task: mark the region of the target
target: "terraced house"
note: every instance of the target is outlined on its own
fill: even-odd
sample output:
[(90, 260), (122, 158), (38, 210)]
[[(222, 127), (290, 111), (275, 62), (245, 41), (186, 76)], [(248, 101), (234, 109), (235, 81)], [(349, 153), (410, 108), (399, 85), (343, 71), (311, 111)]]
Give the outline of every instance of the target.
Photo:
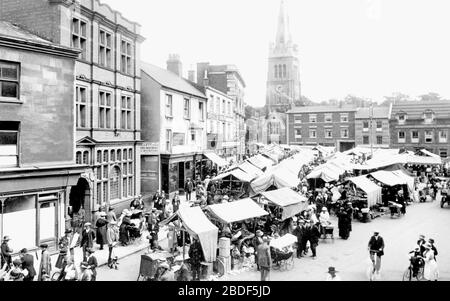
[(129, 200), (137, 197), (140, 193), (140, 169), (139, 153), (140, 135), (140, 45), (144, 40), (140, 33), (140, 25), (125, 18), (118, 12), (96, 0), (1, 0), (0, 5), (0, 18), (15, 23), (41, 37), (61, 46), (77, 48), (81, 51), (75, 63), (75, 88), (73, 102), (75, 109), (75, 123), (74, 127), (76, 146), (75, 156), (77, 164), (88, 166), (71, 190), (70, 197), (70, 214), (77, 213), (80, 208), (85, 208), (88, 220), (93, 209), (99, 205), (115, 205), (117, 211), (129, 206)]
[(450, 153), (450, 101), (414, 101), (398, 102), (393, 104), (392, 111), (390, 118), (390, 124), (391, 148), (405, 148), (406, 150), (417, 151), (421, 149), (425, 149), (444, 158), (448, 157)]

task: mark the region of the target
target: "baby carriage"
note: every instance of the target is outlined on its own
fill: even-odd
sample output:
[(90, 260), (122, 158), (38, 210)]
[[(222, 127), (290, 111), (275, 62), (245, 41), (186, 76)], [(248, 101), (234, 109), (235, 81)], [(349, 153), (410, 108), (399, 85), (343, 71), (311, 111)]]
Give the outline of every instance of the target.
[(287, 234), (279, 238), (273, 239), (270, 243), (270, 248), (271, 252), (272, 260), (274, 264), (273, 268), (281, 270), (291, 270), (294, 266), (294, 253), (295, 249), (294, 249), (297, 239), (294, 235)]

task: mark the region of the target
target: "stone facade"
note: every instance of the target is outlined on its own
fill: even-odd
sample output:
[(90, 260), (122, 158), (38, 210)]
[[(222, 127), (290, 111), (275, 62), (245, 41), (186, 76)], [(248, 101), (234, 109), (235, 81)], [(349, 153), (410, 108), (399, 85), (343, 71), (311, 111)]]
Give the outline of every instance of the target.
[[(0, 21), (0, 87), (0, 136), (0, 201), (2, 208), (1, 236), (8, 235), (12, 238), (10, 245), (16, 251), (21, 248), (36, 249), (42, 243), (47, 243), (51, 248), (55, 247), (58, 239), (64, 233), (69, 197), (70, 185), (75, 185), (84, 168), (75, 164), (75, 134), (73, 94), (75, 60), (79, 52), (73, 49), (59, 46), (36, 36), (7, 22)], [(16, 85), (17, 89), (7, 90), (3, 84)]]
[(97, 0), (66, 1), (62, 0), (6, 0), (2, 2), (0, 18), (5, 18), (36, 34), (57, 44), (81, 49), (81, 53), (75, 65), (75, 86), (74, 97), (76, 133), (76, 163), (89, 166), (74, 190), (72, 204), (76, 209), (81, 205), (86, 211), (89, 219), (92, 211), (98, 206), (115, 206), (117, 211), (128, 206), (130, 200), (137, 197), (140, 193), (140, 167), (139, 145), (140, 141), (140, 66), (140, 45), (144, 39), (140, 35), (140, 25), (126, 19), (118, 12)]

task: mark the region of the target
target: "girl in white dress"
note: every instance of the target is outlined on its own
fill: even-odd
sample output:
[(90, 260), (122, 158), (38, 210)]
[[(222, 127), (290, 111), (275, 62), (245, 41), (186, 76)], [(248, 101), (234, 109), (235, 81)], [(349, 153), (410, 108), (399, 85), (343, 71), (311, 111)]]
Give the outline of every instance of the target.
[(426, 250), (425, 251), (423, 255), (424, 261), (425, 261), (424, 272), (424, 278), (428, 280), (429, 281), (437, 281), (439, 276), (438, 267), (435, 257), (434, 251), (431, 249), (432, 247), (430, 243), (426, 243), (424, 246)]

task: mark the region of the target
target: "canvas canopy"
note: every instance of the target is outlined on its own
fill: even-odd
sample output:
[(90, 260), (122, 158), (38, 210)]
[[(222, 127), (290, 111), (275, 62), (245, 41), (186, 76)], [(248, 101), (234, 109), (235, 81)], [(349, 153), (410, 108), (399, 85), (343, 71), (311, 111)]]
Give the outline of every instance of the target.
[(229, 177), (233, 177), (240, 181), (245, 182), (250, 182), (257, 176), (254, 176), (250, 175), (239, 169), (234, 169), (234, 170), (221, 174), (212, 179), (212, 181), (222, 180), (223, 179)]
[(268, 213), (264, 210), (250, 198), (240, 200), (221, 204), (210, 205), (206, 207), (208, 211), (212, 214), (212, 216), (223, 223), (227, 224), (240, 221), (263, 216), (268, 215)]
[(381, 182), (389, 186), (403, 185), (407, 184), (406, 179), (402, 178), (392, 171), (379, 170), (370, 174), (372, 176), (380, 182)]
[(306, 197), (294, 191), (290, 188), (283, 188), (281, 189), (270, 191), (260, 193), (266, 200), (275, 205), (279, 207), (283, 208), (282, 216), (282, 220), (289, 218), (299, 213), (307, 208), (308, 204)]
[(228, 163), (227, 161), (216, 154), (212, 152), (208, 152), (210, 153), (204, 153), (204, 156), (208, 158), (210, 160), (215, 164), (216, 164), (221, 167), (224, 166), (228, 165)]
[(381, 203), (381, 187), (380, 187), (371, 181), (365, 175), (363, 176), (356, 177), (348, 179), (352, 182), (358, 187), (364, 191), (367, 195), (367, 200), (369, 208), (370, 207), (378, 203)]
[(436, 154), (432, 153), (429, 151), (425, 149), (420, 150), (420, 152), (426, 156), (438, 158), (440, 159), (440, 156)]
[(288, 187), (295, 187), (299, 184), (299, 180), (297, 175), (292, 173), (287, 170), (280, 169), (271, 170), (267, 171), (262, 175), (251, 182), (250, 186), (253, 192), (253, 195), (257, 194), (266, 190), (272, 186), (279, 188)]
[(258, 155), (251, 157), (248, 159), (246, 160), (257, 167), (262, 170), (262, 169), (267, 168), (274, 165), (274, 163), (272, 160), (265, 157), (259, 154)]
[(177, 218), (179, 218), (184, 228), (189, 234), (194, 235), (198, 235), (202, 248), (205, 257), (205, 261), (210, 262), (214, 262), (216, 259), (217, 250), (218, 232), (218, 228), (214, 225), (211, 222), (206, 216), (200, 207), (188, 207), (184, 206), (180, 207), (178, 211), (168, 219), (160, 223), (162, 226), (171, 222)]
[(338, 181), (340, 175), (344, 174), (345, 170), (333, 164), (329, 164), (325, 163), (325, 164), (321, 165), (316, 168), (311, 172), (310, 172), (306, 178), (309, 179), (314, 179), (319, 178), (326, 182), (329, 182)]
[(264, 172), (260, 169), (250, 163), (246, 161), (236, 167), (238, 168), (250, 175), (255, 176), (259, 176), (263, 174)]

